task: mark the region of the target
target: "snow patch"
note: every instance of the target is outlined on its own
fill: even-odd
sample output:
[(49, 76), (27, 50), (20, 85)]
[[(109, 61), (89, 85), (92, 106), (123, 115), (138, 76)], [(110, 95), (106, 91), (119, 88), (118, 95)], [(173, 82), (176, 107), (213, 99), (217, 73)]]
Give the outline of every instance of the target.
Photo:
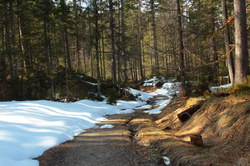
[(103, 129), (106, 128), (113, 128), (114, 126), (110, 124), (106, 124), (99, 127)]
[(160, 114), (161, 113), (163, 108), (164, 108), (171, 102), (171, 98), (168, 99), (164, 100), (162, 100), (158, 101), (158, 103), (159, 107), (149, 110), (144, 111), (145, 113), (152, 114)]
[(212, 86), (209, 88), (211, 92), (215, 92), (219, 90), (228, 88), (229, 87), (233, 85), (231, 84), (226, 84), (224, 85), (216, 86)]
[[(33, 159), (43, 154), (43, 152), (50, 148), (72, 139), (86, 129), (95, 127), (95, 123), (105, 120), (104, 116), (112, 114), (133, 113), (132, 108), (146, 103), (141, 101), (118, 101), (117, 106), (109, 105), (104, 102), (100, 102), (87, 100), (83, 100), (71, 103), (64, 103), (41, 100), (39, 101), (26, 101), (18, 102), (14, 101), (10, 102), (0, 102), (0, 166), (36, 166), (40, 163)], [(120, 109), (126, 109), (123, 111)]]
[(162, 82), (166, 82), (166, 79), (163, 77), (158, 77), (154, 76), (153, 78), (146, 80), (144, 82), (143, 86), (156, 86), (157, 83)]
[(139, 107), (134, 108), (138, 110), (141, 109), (149, 109), (153, 106), (149, 105), (143, 105)]
[[(137, 101), (127, 101), (117, 100), (117, 106), (106, 104), (105, 100), (102, 102), (86, 100), (82, 100), (77, 102), (67, 103), (55, 102), (43, 100), (35, 101), (26, 101), (18, 102), (14, 101), (10, 102), (0, 102), (0, 166), (37, 166), (39, 165), (38, 161), (33, 159), (43, 154), (43, 152), (66, 141), (73, 139), (73, 137), (79, 134), (89, 128), (95, 127), (95, 123), (105, 120), (105, 115), (133, 113), (136, 107), (144, 109), (152, 107), (150, 105), (146, 105), (146, 103), (149, 99), (159, 95), (168, 96), (169, 99), (165, 100), (161, 100), (157, 103), (159, 107), (145, 112), (147, 112), (151, 114), (160, 113), (162, 108), (164, 108), (170, 101), (172, 97), (171, 96), (175, 94), (179, 83), (165, 83), (160, 90), (150, 93), (146, 93), (131, 88), (127, 89), (130, 90), (132, 94), (138, 97)], [(105, 127), (112, 127), (106, 125)]]

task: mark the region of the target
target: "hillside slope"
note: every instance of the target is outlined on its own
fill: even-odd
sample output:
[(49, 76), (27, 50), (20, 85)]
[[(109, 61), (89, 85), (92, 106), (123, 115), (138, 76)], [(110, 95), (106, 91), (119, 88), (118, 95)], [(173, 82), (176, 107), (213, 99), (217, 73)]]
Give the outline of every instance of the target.
[[(190, 119), (185, 122), (181, 122), (176, 115), (205, 99), (199, 98), (192, 98), (185, 100), (177, 100), (168, 105), (162, 112), (162, 113), (150, 119), (141, 121), (140, 117), (131, 121), (131, 125), (135, 133), (136, 138), (140, 144), (157, 148), (161, 153), (163, 155), (169, 156), (173, 165), (188, 166), (245, 166), (250, 165), (250, 102), (249, 97), (240, 97), (231, 96), (227, 97), (213, 97), (206, 100), (202, 106)], [(205, 146), (199, 147), (190, 143), (190, 136), (201, 135)]]

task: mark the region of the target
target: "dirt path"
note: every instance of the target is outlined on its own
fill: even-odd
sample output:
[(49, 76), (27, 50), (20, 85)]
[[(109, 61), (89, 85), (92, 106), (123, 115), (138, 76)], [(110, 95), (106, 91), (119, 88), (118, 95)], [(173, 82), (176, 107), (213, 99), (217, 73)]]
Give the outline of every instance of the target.
[(73, 140), (69, 141), (47, 151), (40, 157), (38, 159), (40, 162), (40, 166), (153, 166), (162, 165), (160, 157), (145, 147), (140, 146), (133, 142), (133, 134), (131, 133), (127, 124), (135, 115), (136, 114), (120, 115), (115, 115), (109, 116), (109, 120), (102, 122), (98, 124), (100, 126), (106, 124), (111, 124), (115, 127), (111, 128), (103, 128), (105, 129), (98, 128), (90, 129), (83, 133), (79, 135)]

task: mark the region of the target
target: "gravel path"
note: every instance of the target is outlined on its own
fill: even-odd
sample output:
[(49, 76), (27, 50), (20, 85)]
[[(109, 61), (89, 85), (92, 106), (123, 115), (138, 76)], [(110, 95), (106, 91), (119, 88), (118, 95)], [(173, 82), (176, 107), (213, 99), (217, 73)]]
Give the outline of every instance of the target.
[(152, 158), (152, 152), (148, 149), (144, 147), (137, 145), (131, 141), (132, 137), (131, 133), (126, 125), (130, 120), (133, 114), (129, 114), (127, 115), (115, 115), (109, 116), (110, 120), (102, 122), (97, 125), (111, 124), (115, 126), (112, 128), (98, 128), (90, 129), (74, 138), (75, 140), (69, 141), (47, 151), (40, 157), (38, 159), (40, 162), (40, 166), (154, 166), (158, 165), (159, 160)]

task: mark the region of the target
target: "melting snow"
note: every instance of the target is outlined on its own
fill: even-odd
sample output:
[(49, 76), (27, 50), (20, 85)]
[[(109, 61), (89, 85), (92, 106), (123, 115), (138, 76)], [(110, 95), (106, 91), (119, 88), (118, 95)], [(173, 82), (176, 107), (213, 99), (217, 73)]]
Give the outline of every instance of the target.
[[(0, 166), (35, 166), (39, 165), (38, 161), (33, 159), (43, 154), (43, 152), (50, 148), (72, 139), (86, 129), (95, 127), (95, 123), (105, 120), (104, 115), (127, 113), (132, 113), (135, 108), (144, 104), (144, 108), (149, 106), (145, 105), (147, 100), (159, 94), (170, 97), (168, 100), (163, 100), (159, 103), (160, 107), (146, 112), (151, 113), (160, 113), (162, 108), (170, 102), (171, 96), (175, 90), (176, 84), (170, 83), (165, 83), (162, 88), (152, 93), (146, 93), (130, 88), (129, 90), (135, 95), (139, 97), (138, 101), (118, 101), (116, 106), (107, 104), (104, 102), (100, 102), (87, 100), (83, 100), (72, 103), (64, 103), (41, 100), (37, 101), (26, 101), (18, 102), (14, 101), (10, 102), (0, 102)], [(101, 127), (112, 127), (109, 125), (105, 125)]]
[(114, 126), (110, 124), (106, 124), (99, 127), (103, 129), (104, 128), (113, 128)]
[(225, 89), (233, 85), (231, 84), (224, 84), (226, 85), (214, 86), (210, 87), (210, 91), (213, 92), (215, 92), (221, 89)]

